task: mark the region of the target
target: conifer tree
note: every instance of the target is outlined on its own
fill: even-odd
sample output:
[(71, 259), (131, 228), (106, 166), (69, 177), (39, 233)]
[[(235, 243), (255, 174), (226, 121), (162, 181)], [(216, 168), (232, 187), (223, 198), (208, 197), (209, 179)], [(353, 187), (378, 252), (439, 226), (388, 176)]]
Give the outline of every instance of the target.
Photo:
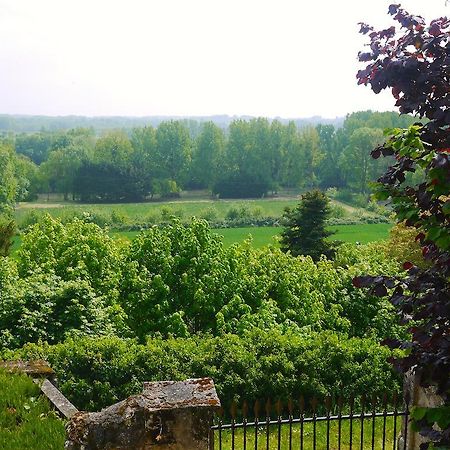
[(316, 262), (323, 255), (330, 257), (334, 256), (333, 243), (326, 240), (334, 233), (326, 230), (325, 224), (330, 213), (328, 197), (322, 192), (318, 190), (313, 190), (302, 195), (300, 203), (294, 209), (286, 208), (283, 217), (283, 223), (285, 227), (281, 235), (281, 249), (285, 252), (290, 251), (292, 255), (296, 256), (301, 255), (310, 255)]

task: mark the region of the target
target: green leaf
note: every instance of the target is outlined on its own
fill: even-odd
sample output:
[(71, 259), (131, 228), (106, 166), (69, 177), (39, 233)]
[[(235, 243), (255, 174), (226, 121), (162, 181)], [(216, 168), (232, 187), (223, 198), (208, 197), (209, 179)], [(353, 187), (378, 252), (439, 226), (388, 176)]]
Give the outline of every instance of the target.
[(447, 428), (450, 424), (450, 407), (439, 407), (437, 408), (431, 408), (426, 411), (426, 418), (429, 424), (437, 423), (440, 428), (443, 429)]
[(424, 418), (427, 412), (428, 408), (422, 407), (414, 407), (411, 413), (411, 417), (416, 420), (420, 420)]
[(430, 228), (427, 233), (427, 239), (432, 240), (430, 241), (435, 241), (439, 238), (441, 233), (443, 232), (442, 228), (438, 227), (432, 227), (434, 228)]

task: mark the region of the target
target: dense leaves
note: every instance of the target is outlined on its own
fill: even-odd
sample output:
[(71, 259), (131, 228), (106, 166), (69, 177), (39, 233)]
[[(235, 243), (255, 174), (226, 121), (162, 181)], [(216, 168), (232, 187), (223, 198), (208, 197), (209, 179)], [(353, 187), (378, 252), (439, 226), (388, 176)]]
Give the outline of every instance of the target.
[(284, 334), (276, 330), (262, 330), (256, 329), (242, 337), (232, 334), (215, 337), (209, 335), (186, 338), (151, 338), (142, 346), (131, 340), (125, 340), (113, 337), (72, 339), (57, 345), (28, 345), (15, 354), (8, 352), (3, 355), (27, 358), (46, 358), (57, 372), (61, 390), (81, 409), (97, 410), (142, 390), (142, 381), (165, 380), (180, 380), (192, 377), (211, 376), (214, 380), (221, 400), (227, 405), (233, 399), (245, 399), (251, 402), (257, 399), (270, 397), (285, 399), (290, 396), (297, 398), (304, 394), (308, 400), (315, 396), (336, 395), (341, 393), (347, 397), (351, 395), (374, 394), (381, 395), (386, 391), (399, 392), (399, 381), (390, 368), (387, 359), (391, 354), (389, 350), (380, 346), (373, 340), (365, 338), (349, 338), (333, 332), (307, 333), (288, 332)]
[(163, 121), (155, 128), (147, 126), (126, 131), (108, 130), (97, 136), (91, 128), (0, 136), (0, 158), (4, 158), (0, 187), (0, 202), (6, 202), (6, 194), (2, 197), (2, 185), (9, 190), (7, 202), (10, 207), (18, 200), (35, 198), (37, 193), (60, 193), (68, 200), (87, 202), (126, 202), (178, 196), (181, 189), (208, 189), (221, 198), (240, 198), (259, 197), (275, 193), (281, 188), (309, 189), (313, 187), (347, 189), (364, 197), (362, 204), (366, 204), (368, 197), (368, 181), (382, 173), (385, 163), (367, 158), (367, 151), (374, 142), (378, 143), (382, 128), (412, 124), (412, 117), (399, 118), (395, 113), (363, 111), (347, 115), (342, 128), (326, 125), (298, 127), (296, 123), (260, 118), (248, 120), (234, 119), (226, 130), (211, 122), (200, 123), (193, 121)]
[[(449, 212), (450, 176), (449, 150), (450, 146), (450, 21), (446, 18), (439, 18), (427, 24), (423, 18), (409, 14), (398, 5), (390, 5), (389, 12), (401, 26), (399, 33), (395, 27), (378, 31), (362, 23), (361, 32), (370, 35), (370, 52), (359, 54), (360, 61), (369, 61), (367, 67), (358, 73), (359, 83), (369, 84), (376, 94), (389, 86), (402, 113), (414, 113), (429, 120), (425, 125), (418, 124), (407, 129), (395, 129), (388, 132), (390, 136), (387, 142), (372, 152), (374, 158), (393, 154), (397, 162), (378, 180), (377, 195), (380, 199), (391, 198), (398, 220), (415, 227), (417, 232), (416, 240), (421, 243), (423, 256), (429, 263), (429, 268), (421, 269), (409, 261), (405, 261), (404, 268), (409, 272), (406, 278), (375, 277), (367, 276), (355, 279), (355, 285), (370, 286), (374, 294), (384, 296), (390, 290), (392, 303), (397, 307), (405, 323), (413, 323), (410, 329), (413, 339), (409, 342), (390, 341), (390, 345), (409, 349), (407, 356), (395, 362), (397, 367), (404, 372), (414, 369), (423, 386), (434, 385), (445, 402), (441, 413), (445, 415), (450, 399), (450, 216)], [(448, 421), (438, 420), (440, 412), (421, 414), (419, 425), (422, 434), (426, 436), (439, 448), (450, 447), (450, 429)], [(423, 172), (423, 180), (417, 184), (406, 184), (407, 172)], [(441, 428), (432, 428), (436, 422)], [(428, 444), (423, 444), (420, 448), (428, 448)]]

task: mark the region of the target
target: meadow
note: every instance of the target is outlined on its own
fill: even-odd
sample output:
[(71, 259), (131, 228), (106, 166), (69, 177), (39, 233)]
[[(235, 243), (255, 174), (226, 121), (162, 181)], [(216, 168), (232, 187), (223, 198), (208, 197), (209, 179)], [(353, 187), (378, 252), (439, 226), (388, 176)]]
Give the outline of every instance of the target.
[[(261, 199), (231, 200), (225, 200), (213, 199), (205, 194), (199, 193), (195, 195), (189, 193), (180, 199), (139, 203), (91, 204), (57, 201), (51, 198), (48, 202), (41, 198), (40, 201), (20, 203), (15, 211), (15, 219), (19, 226), (27, 221), (30, 214), (40, 215), (47, 212), (54, 217), (59, 217), (63, 218), (84, 212), (107, 216), (114, 214), (121, 217), (126, 221), (132, 222), (141, 221), (157, 217), (175, 215), (181, 218), (189, 218), (193, 216), (215, 220), (225, 220), (232, 210), (258, 217), (281, 217), (286, 207), (292, 208), (299, 203), (299, 197), (290, 195), (285, 197)], [(333, 212), (333, 216), (346, 217), (357, 217), (363, 215), (370, 216), (374, 214), (364, 209), (354, 207), (336, 200), (331, 200), (331, 205)]]
[[(337, 225), (328, 227), (328, 230), (337, 232), (329, 238), (336, 240), (354, 243), (358, 242), (362, 244), (387, 239), (392, 225), (384, 223), (378, 224)], [(241, 228), (232, 228), (215, 230), (216, 233), (222, 236), (225, 247), (237, 242), (241, 242), (251, 236), (253, 248), (259, 248), (269, 244), (277, 244), (277, 238), (282, 231), (282, 227), (245, 227)]]
[[(278, 245), (277, 239), (282, 230), (282, 227), (241, 227), (238, 228), (215, 229), (214, 232), (223, 237), (223, 242), (226, 248), (235, 243), (240, 243), (247, 239), (251, 239), (252, 248), (261, 248), (269, 244)], [(328, 228), (336, 233), (331, 238), (339, 241), (364, 244), (371, 242), (383, 240), (388, 238), (392, 224), (382, 223), (378, 224), (335, 225)], [(110, 234), (115, 237), (124, 238), (130, 241), (138, 235), (139, 231), (111, 231)], [(15, 236), (11, 253), (14, 254), (19, 249), (21, 242), (20, 236)]]
[[(22, 229), (34, 222), (41, 216), (47, 213), (63, 220), (84, 213), (94, 216), (111, 229), (111, 235), (122, 237), (131, 240), (137, 235), (139, 231), (120, 231), (111, 224), (111, 219), (124, 226), (139, 223), (157, 223), (171, 216), (175, 216), (187, 220), (193, 216), (204, 218), (213, 223), (223, 221), (230, 218), (243, 217), (257, 219), (262, 217), (277, 218), (281, 217), (285, 209), (295, 207), (298, 203), (298, 197), (286, 197), (266, 199), (230, 200), (215, 200), (199, 194), (195, 196), (191, 194), (181, 199), (162, 202), (107, 204), (77, 204), (69, 202), (59, 202), (52, 199), (48, 202), (41, 200), (37, 202), (22, 203), (15, 209), (15, 218), (19, 228)], [(217, 234), (223, 236), (223, 242), (227, 247), (237, 242), (241, 242), (251, 237), (253, 247), (260, 248), (269, 244), (277, 244), (277, 237), (283, 228), (276, 226), (244, 227), (222, 228), (216, 229)], [(332, 239), (355, 243), (365, 243), (387, 239), (391, 225), (384, 223), (362, 223), (350, 225), (331, 225), (329, 229), (336, 232)], [(331, 204), (333, 218), (345, 219), (357, 219), (363, 216), (370, 217), (374, 214), (366, 210), (353, 207), (332, 199)], [(20, 245), (20, 235), (14, 239), (12, 253), (16, 252)]]

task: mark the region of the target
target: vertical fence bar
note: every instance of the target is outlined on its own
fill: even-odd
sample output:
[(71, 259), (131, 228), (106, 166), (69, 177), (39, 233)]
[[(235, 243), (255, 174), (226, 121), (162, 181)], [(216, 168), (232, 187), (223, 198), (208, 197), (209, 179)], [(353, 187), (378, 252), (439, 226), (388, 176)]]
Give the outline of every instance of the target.
[(397, 438), (397, 395), (395, 392), (393, 397), (394, 409), (394, 413), (393, 418), (394, 424), (393, 435), (393, 450), (396, 450)]
[(291, 398), (289, 398), (288, 403), (289, 423), (289, 450), (292, 450), (292, 431), (293, 409), (293, 403)]
[(349, 450), (352, 450), (353, 434), (353, 412), (354, 402), (354, 398), (352, 395), (350, 398), (350, 414), (349, 421), (350, 419), (349, 432)]
[(387, 411), (387, 395), (388, 394), (384, 393), (383, 398), (383, 421), (382, 440), (382, 450), (385, 450), (386, 446), (386, 431)]
[(317, 436), (317, 413), (316, 415), (318, 401), (316, 397), (313, 397), (311, 403), (313, 414), (313, 450), (316, 450)]
[(246, 400), (244, 400), (243, 405), (242, 411), (243, 417), (243, 450), (246, 450), (247, 446), (247, 426), (248, 408), (248, 404)]
[(231, 404), (231, 410), (230, 408), (231, 418), (231, 432), (232, 446), (232, 450), (236, 449), (235, 448), (235, 431), (236, 415), (237, 405), (236, 407), (236, 402), (233, 400)]
[(224, 411), (222, 407), (220, 407), (218, 413), (219, 418), (218, 423), (218, 430), (219, 446), (219, 450), (222, 450), (222, 420)]
[(303, 395), (300, 398), (299, 402), (300, 418), (300, 450), (303, 450), (304, 446), (303, 444), (304, 438), (304, 413), (305, 401)]
[(405, 422), (404, 433), (404, 446), (403, 450), (406, 450), (407, 448), (408, 427), (409, 407), (409, 397), (408, 395), (405, 399), (405, 414), (404, 418)]
[(364, 443), (364, 421), (365, 401), (365, 397), (364, 394), (361, 398), (361, 411), (360, 420), (361, 424), (360, 435), (360, 450), (365, 450), (363, 449)]
[(266, 403), (266, 450), (270, 450), (270, 424), (271, 406), (271, 402), (269, 398)]
[(343, 398), (341, 394), (338, 399), (337, 405), (338, 407), (338, 450), (341, 450), (341, 445), (342, 425), (342, 414)]
[(281, 450), (281, 443), (282, 419), (282, 404), (281, 400), (278, 400), (276, 404), (277, 416), (278, 425), (277, 428), (277, 450)]
[(327, 420), (326, 421), (326, 435), (327, 449), (331, 448), (330, 447), (330, 416), (331, 404), (331, 400), (330, 396), (325, 397), (326, 416)]
[(255, 450), (257, 450), (258, 446), (258, 425), (259, 419), (260, 405), (258, 400), (257, 399), (254, 405), (254, 413), (255, 421), (254, 419), (255, 425), (255, 433), (254, 438)]
[(375, 448), (375, 436), (376, 416), (376, 408), (377, 400), (375, 395), (373, 395), (372, 398), (372, 427), (371, 446), (372, 450), (376, 449)]

